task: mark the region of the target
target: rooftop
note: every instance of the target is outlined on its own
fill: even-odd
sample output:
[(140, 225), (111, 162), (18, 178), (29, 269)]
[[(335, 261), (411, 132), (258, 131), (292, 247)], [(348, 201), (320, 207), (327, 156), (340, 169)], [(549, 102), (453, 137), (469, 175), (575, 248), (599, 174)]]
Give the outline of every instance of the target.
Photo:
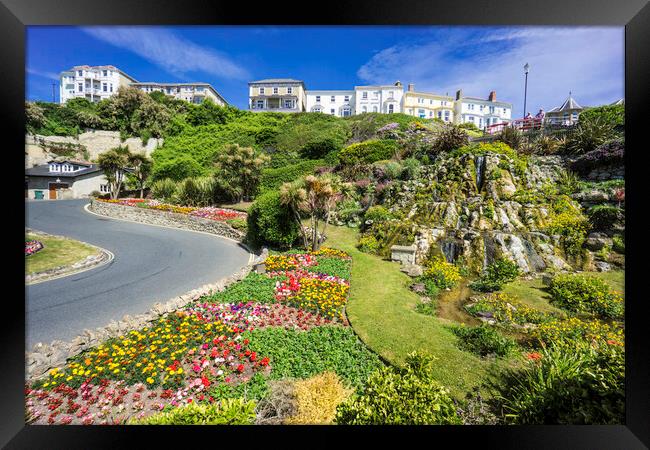
[(549, 113), (552, 112), (559, 112), (571, 110), (580, 110), (585, 109), (577, 103), (573, 98), (570, 91), (568, 97), (560, 107), (555, 107), (548, 111)]
[(77, 171), (71, 172), (50, 172), (49, 168), (49, 164), (43, 165), (35, 166), (25, 170), (25, 175), (30, 176), (52, 177), (59, 178), (75, 178), (79, 176), (94, 173), (101, 173), (101, 169), (96, 165), (92, 164), (89, 166)]
[(256, 81), (252, 81), (248, 83), (250, 84), (269, 83), (302, 83), (304, 84), (302, 80), (299, 80), (287, 78), (273, 78), (269, 79), (265, 79)]

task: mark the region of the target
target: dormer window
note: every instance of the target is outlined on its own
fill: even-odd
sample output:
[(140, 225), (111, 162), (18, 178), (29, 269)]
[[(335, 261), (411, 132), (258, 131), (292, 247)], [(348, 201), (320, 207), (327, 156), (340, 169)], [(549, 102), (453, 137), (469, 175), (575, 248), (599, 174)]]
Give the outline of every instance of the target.
[(60, 172), (60, 168), (59, 164), (53, 163), (52, 162), (49, 166), (49, 171), (52, 172)]
[(287, 87), (287, 92), (288, 94), (292, 94), (293, 90), (292, 92), (292, 87)]

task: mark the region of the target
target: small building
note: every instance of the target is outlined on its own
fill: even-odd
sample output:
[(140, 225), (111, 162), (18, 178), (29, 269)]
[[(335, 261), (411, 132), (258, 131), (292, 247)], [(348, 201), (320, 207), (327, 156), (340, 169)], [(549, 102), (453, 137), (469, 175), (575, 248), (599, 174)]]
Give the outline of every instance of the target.
[(445, 122), (453, 123), (454, 117), (454, 99), (450, 96), (421, 92), (416, 92), (413, 83), (409, 83), (407, 91), (403, 94), (403, 113), (417, 117), (429, 119), (437, 118)]
[(397, 113), (401, 112), (402, 98), (404, 93), (402, 84), (399, 80), (392, 85), (360, 86), (355, 86), (355, 114), (370, 113), (370, 112), (379, 113)]
[(578, 104), (569, 91), (569, 95), (561, 106), (553, 108), (546, 113), (545, 118), (545, 123), (552, 125), (563, 125), (568, 126), (576, 124), (578, 121), (579, 115), (585, 108)]
[(249, 82), (249, 109), (254, 112), (302, 112), (306, 111), (306, 101), (305, 86), (303, 81), (299, 80), (284, 78), (266, 79)]
[(216, 90), (213, 86), (208, 83), (201, 82), (189, 83), (169, 83), (147, 82), (137, 82), (130, 85), (148, 93), (158, 91), (163, 93), (176, 99), (184, 100), (191, 103), (200, 104), (206, 99), (210, 99), (215, 104), (221, 106), (228, 106), (227, 102)]
[(484, 129), (491, 125), (503, 123), (508, 123), (511, 121), (512, 107), (511, 103), (497, 101), (496, 95), (496, 91), (491, 91), (487, 99), (474, 97), (464, 97), (461, 89), (456, 92), (456, 99), (454, 105), (454, 120), (456, 124), (468, 123), (472, 123), (480, 129)]
[(52, 160), (45, 164), (26, 169), (26, 198), (35, 199), (57, 199), (86, 198), (94, 191), (109, 193), (109, 187), (105, 176), (97, 164), (84, 161), (66, 160)]
[(347, 117), (355, 114), (355, 90), (308, 90), (306, 93), (306, 108), (307, 112), (317, 112), (340, 117)]
[(63, 104), (72, 98), (84, 98), (92, 102), (98, 102), (108, 98), (117, 93), (119, 87), (126, 87), (133, 83), (138, 82), (134, 78), (118, 69), (117, 67), (110, 65), (97, 66), (79, 65), (60, 73), (60, 103)]

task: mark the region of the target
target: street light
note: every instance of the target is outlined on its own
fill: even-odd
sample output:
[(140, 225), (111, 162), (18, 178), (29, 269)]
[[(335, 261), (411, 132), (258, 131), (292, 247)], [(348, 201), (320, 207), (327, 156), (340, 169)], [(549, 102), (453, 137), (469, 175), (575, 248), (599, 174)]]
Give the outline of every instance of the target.
[(527, 90), (527, 79), (530, 67), (530, 66), (527, 62), (524, 66), (525, 80), (525, 85), (524, 104), (524, 109), (523, 113), (525, 119), (526, 115), (526, 110)]

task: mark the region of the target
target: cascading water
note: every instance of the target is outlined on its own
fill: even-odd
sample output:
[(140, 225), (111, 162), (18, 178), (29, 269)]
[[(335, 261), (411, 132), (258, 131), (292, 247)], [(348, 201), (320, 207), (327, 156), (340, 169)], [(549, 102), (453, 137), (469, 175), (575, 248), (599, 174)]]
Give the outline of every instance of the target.
[(445, 240), (440, 243), (440, 248), (447, 262), (451, 263), (455, 262), (462, 253), (463, 248), (461, 243), (454, 240)]
[(476, 171), (476, 180), (477, 192), (481, 191), (484, 179), (485, 166), (486, 164), (484, 155), (477, 155), (474, 160)]

